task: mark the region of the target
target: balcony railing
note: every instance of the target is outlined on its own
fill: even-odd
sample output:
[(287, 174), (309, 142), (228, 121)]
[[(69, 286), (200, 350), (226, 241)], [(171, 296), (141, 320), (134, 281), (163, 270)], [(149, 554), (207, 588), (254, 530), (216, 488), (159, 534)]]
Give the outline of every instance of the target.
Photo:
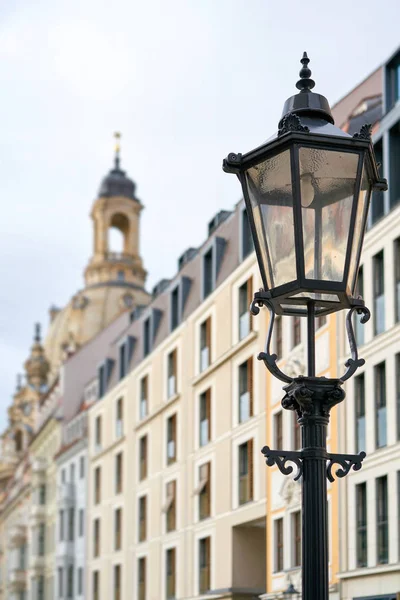
[(108, 252), (105, 256), (106, 260), (113, 262), (116, 262), (128, 264), (133, 264), (135, 261), (134, 257), (131, 255), (119, 252)]
[(19, 546), (23, 545), (26, 541), (27, 535), (27, 527), (24, 525), (15, 525), (10, 529), (9, 536), (9, 540), (10, 546)]
[(59, 487), (59, 498), (60, 502), (68, 504), (73, 504), (75, 500), (75, 485), (71, 483), (62, 483)]
[(27, 571), (23, 569), (17, 568), (12, 568), (9, 572), (8, 580), (9, 582), (9, 586), (12, 591), (22, 591), (26, 588), (27, 582)]

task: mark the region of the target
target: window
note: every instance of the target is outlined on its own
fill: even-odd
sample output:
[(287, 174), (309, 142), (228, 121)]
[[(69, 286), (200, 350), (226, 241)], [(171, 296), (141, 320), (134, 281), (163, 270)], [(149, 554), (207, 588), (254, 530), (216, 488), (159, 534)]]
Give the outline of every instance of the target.
[(384, 285), (384, 253), (382, 251), (373, 258), (373, 280), (374, 286), (373, 290), (374, 296), (374, 332), (376, 336), (385, 330), (385, 308)]
[(199, 484), (196, 490), (199, 500), (199, 521), (209, 517), (211, 513), (211, 463), (207, 462), (199, 467)]
[(123, 399), (119, 398), (116, 405), (116, 438), (118, 438), (122, 437), (123, 433)]
[(301, 324), (300, 317), (295, 315), (292, 319), (292, 325), (293, 331), (292, 336), (292, 347), (294, 347), (300, 344), (301, 342)]
[(147, 536), (147, 496), (143, 496), (139, 498), (139, 542), (145, 541)]
[(171, 600), (175, 598), (176, 594), (176, 578), (175, 574), (176, 566), (176, 548), (171, 548), (166, 551), (166, 596), (167, 600)]
[(249, 221), (246, 208), (241, 213), (242, 218), (241, 219), (241, 228), (242, 250), (242, 261), (252, 252), (254, 248)]
[(400, 126), (398, 120), (389, 131), (389, 179), (390, 183), (389, 192), (389, 198), (390, 210), (400, 203), (400, 175), (398, 169), (398, 159), (400, 155)]
[(168, 418), (167, 423), (167, 465), (174, 463), (176, 461), (177, 451), (176, 445), (177, 415), (175, 414)]
[(316, 316), (316, 329), (318, 329), (324, 326), (327, 322), (327, 317), (326, 315)]
[(38, 555), (40, 556), (44, 556), (45, 554), (45, 537), (46, 531), (44, 522), (39, 525), (38, 532)]
[(301, 511), (297, 511), (291, 514), (292, 528), (292, 541), (293, 545), (292, 560), (292, 567), (297, 567), (301, 565), (301, 561), (302, 541), (301, 532), (302, 526)]
[(74, 581), (74, 569), (73, 565), (69, 565), (68, 567), (67, 574), (67, 598), (73, 598), (74, 594), (73, 595)]
[(121, 598), (121, 565), (115, 565), (114, 568), (114, 600), (120, 600)]
[(274, 422), (275, 442), (275, 449), (279, 450), (283, 448), (283, 416), (282, 411), (278, 411), (280, 412), (275, 413), (273, 417)]
[[(354, 326), (356, 340), (358, 345), (364, 344), (364, 325), (360, 322), (360, 317), (356, 312), (354, 316), (355, 322), (355, 328)], [(364, 297), (364, 285), (363, 268), (361, 265), (358, 272), (357, 286), (356, 291), (356, 296)]]
[(84, 534), (84, 509), (80, 509), (79, 512), (79, 537), (82, 537)]
[[(395, 357), (396, 382), (396, 402), (397, 432), (397, 440), (400, 440), (400, 354), (397, 354)], [(400, 517), (400, 513), (399, 511), (399, 516)], [(400, 535), (399, 540), (400, 542)], [(399, 554), (400, 557), (400, 551)], [(400, 523), (400, 518), (399, 519)]]
[(100, 519), (98, 518), (94, 520), (94, 524), (93, 535), (94, 535), (93, 542), (93, 554), (94, 558), (99, 557), (100, 555)]
[(396, 322), (400, 322), (400, 237), (394, 243), (395, 267), (395, 314)]
[[(370, 218), (370, 225), (373, 225), (380, 219), (384, 216), (385, 212), (384, 192), (380, 190), (373, 190), (371, 197)], [(379, 171), (382, 177), (384, 163), (383, 158), (383, 142), (381, 138), (374, 146), (374, 149), (377, 163), (381, 164)]]
[(95, 451), (96, 453), (101, 451), (102, 447), (102, 427), (101, 416), (97, 416), (95, 420)]
[(200, 329), (200, 373), (207, 369), (211, 362), (211, 317), (209, 317), (201, 324)]
[(173, 331), (179, 324), (180, 319), (179, 308), (179, 286), (176, 286), (174, 290), (171, 293), (171, 331)]
[(63, 568), (59, 567), (58, 568), (58, 590), (59, 598), (63, 598)]
[(43, 575), (40, 575), (37, 580), (37, 600), (44, 600), (44, 586), (45, 580)]
[(199, 400), (199, 420), (200, 424), (199, 431), (199, 442), (200, 446), (204, 446), (209, 443), (210, 439), (211, 431), (211, 389), (208, 389), (200, 395)]
[(274, 531), (275, 553), (275, 569), (274, 567), (275, 572), (279, 572), (283, 570), (283, 517), (274, 521)]
[(239, 423), (246, 421), (253, 415), (253, 359), (250, 358), (239, 366)]
[(166, 531), (168, 532), (176, 530), (176, 481), (169, 481), (166, 486), (166, 501), (163, 510), (166, 516)]
[(376, 433), (376, 447), (379, 448), (386, 446), (387, 442), (386, 394), (386, 373), (385, 364), (384, 362), (374, 367), (375, 381), (375, 391), (376, 413), (376, 421), (375, 425)]
[(148, 317), (144, 322), (144, 356), (146, 356), (150, 353), (151, 349), (151, 328), (150, 317)]
[(44, 484), (40, 484), (39, 489), (39, 504), (41, 505), (45, 505), (46, 503), (46, 485)]
[(361, 374), (354, 378), (355, 406), (356, 428), (356, 452), (358, 453), (366, 450), (366, 433), (365, 410), (365, 375)]
[(66, 481), (66, 472), (64, 467), (61, 472), (61, 482), (63, 485)]
[(251, 329), (251, 317), (249, 308), (252, 301), (252, 280), (251, 278), (243, 284), (239, 289), (239, 340), (244, 339), (249, 333)]
[(301, 428), (298, 422), (298, 418), (296, 410), (292, 412), (293, 426), (293, 444), (294, 450), (298, 450), (302, 448), (301, 433)]
[(283, 347), (282, 324), (282, 317), (279, 315), (275, 317), (275, 350), (278, 359), (282, 358), (283, 352)]
[(99, 504), (101, 501), (101, 468), (99, 465), (95, 470), (94, 475), (95, 483), (94, 481), (95, 495), (95, 504)]
[(85, 474), (85, 459), (82, 455), (80, 458), (80, 477), (81, 479), (84, 478)]
[(138, 600), (146, 600), (146, 557), (141, 557), (138, 561)]
[(356, 559), (357, 567), (367, 567), (367, 553), (368, 549), (367, 540), (367, 488), (365, 482), (355, 486), (356, 498), (356, 505), (355, 509), (356, 513)]
[(103, 397), (107, 390), (108, 383), (111, 373), (114, 362), (112, 359), (107, 358), (103, 363), (98, 369), (98, 397), (99, 399)]
[(132, 357), (135, 342), (135, 338), (131, 336), (127, 336), (125, 340), (119, 345), (119, 379), (121, 380), (127, 375)]
[(210, 537), (206, 537), (199, 540), (199, 593), (203, 594), (210, 590), (210, 578), (211, 550)]
[(70, 465), (70, 483), (74, 483), (75, 481), (75, 464), (73, 463), (71, 464)]
[(115, 510), (114, 523), (114, 546), (115, 550), (121, 550), (122, 544), (122, 510), (123, 509), (119, 508)]
[(59, 541), (63, 541), (64, 539), (64, 510), (59, 510)]
[(74, 541), (74, 535), (75, 515), (75, 509), (71, 506), (68, 510), (68, 537), (69, 541)]
[(384, 564), (388, 563), (388, 499), (387, 480), (387, 476), (376, 479), (376, 495), (377, 529), (377, 560), (378, 564)]
[(213, 264), (213, 248), (210, 248), (207, 253), (203, 257), (203, 299), (205, 298), (213, 291), (214, 287)]
[(249, 440), (239, 446), (239, 506), (253, 500), (253, 440)]
[(139, 469), (139, 477), (140, 481), (145, 479), (147, 476), (147, 470), (148, 472), (147, 463), (148, 459), (147, 455), (148, 449), (147, 451), (148, 446), (147, 441), (147, 434), (140, 439), (139, 446), (140, 446), (139, 451), (139, 458), (140, 462)]
[(141, 379), (140, 384), (140, 419), (144, 419), (147, 416), (148, 412), (148, 377), (147, 375)]
[(122, 492), (123, 488), (123, 453), (121, 452), (115, 456), (115, 493), (118, 494)]
[(78, 595), (82, 595), (83, 593), (83, 569), (84, 568), (80, 567), (78, 569)]
[(176, 349), (168, 354), (167, 363), (168, 370), (167, 391), (167, 397), (170, 398), (174, 396), (177, 392), (177, 351)]
[(99, 600), (100, 582), (100, 572), (98, 571), (94, 571), (93, 574), (93, 600)]

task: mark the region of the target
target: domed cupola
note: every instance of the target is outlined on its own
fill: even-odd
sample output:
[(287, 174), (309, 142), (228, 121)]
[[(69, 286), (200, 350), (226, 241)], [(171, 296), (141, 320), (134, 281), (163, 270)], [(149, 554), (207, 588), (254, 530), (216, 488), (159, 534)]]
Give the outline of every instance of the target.
[(120, 133), (115, 133), (116, 142), (114, 167), (102, 181), (99, 191), (99, 197), (123, 197), (135, 200), (135, 195), (136, 185), (131, 179), (126, 176), (126, 172), (120, 168), (120, 146), (119, 142), (120, 138)]
[(26, 375), (28, 383), (36, 389), (41, 390), (46, 386), (50, 366), (45, 354), (44, 349), (41, 343), (40, 324), (36, 323), (35, 328), (34, 342), (32, 346), (30, 355), (25, 364)]

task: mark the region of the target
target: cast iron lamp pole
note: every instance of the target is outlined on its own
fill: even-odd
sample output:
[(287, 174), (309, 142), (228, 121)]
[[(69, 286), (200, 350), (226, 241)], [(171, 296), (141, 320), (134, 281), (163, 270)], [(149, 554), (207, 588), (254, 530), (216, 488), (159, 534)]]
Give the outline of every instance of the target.
[[(359, 358), (352, 325), (353, 314), (357, 313), (364, 324), (371, 316), (361, 297), (356, 296), (357, 275), (371, 194), (372, 190), (387, 190), (386, 180), (380, 178), (371, 140), (371, 127), (366, 124), (352, 137), (336, 127), (326, 98), (311, 91), (315, 84), (311, 77), (308, 56), (304, 53), (297, 88), (301, 91), (286, 101), (277, 134), (261, 146), (245, 154), (229, 154), (223, 164), (224, 171), (237, 174), (241, 183), (263, 285), (262, 289), (255, 294), (250, 310), (256, 316), (264, 305), (270, 311), (270, 322), (265, 351), (258, 356), (273, 375), (285, 383), (285, 395), (281, 403), (284, 409), (295, 411), (301, 428), (302, 451), (275, 451), (266, 446), (262, 450), (268, 466), (277, 465), (280, 471), (287, 475), (293, 472), (292, 462), (297, 468), (295, 480), (302, 478), (302, 600), (329, 600), (327, 478), (333, 483), (332, 466), (337, 463), (336, 477), (344, 477), (351, 469), (360, 470), (365, 454), (349, 455), (327, 453), (326, 441), (330, 410), (346, 398), (342, 386), (365, 361)], [(352, 356), (346, 363), (346, 372), (339, 378), (316, 377), (315, 344), (315, 318), (348, 308), (346, 327)], [(307, 376), (290, 377), (277, 366), (277, 355), (270, 352), (275, 314), (307, 317)]]

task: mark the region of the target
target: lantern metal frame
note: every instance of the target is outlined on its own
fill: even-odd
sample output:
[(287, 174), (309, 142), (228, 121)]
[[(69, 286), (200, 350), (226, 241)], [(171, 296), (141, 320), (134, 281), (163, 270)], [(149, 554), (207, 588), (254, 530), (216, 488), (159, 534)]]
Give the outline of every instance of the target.
[[(345, 308), (364, 307), (363, 299), (353, 297), (351, 291), (356, 286), (357, 268), (350, 286), (348, 281), (353, 245), (353, 237), (359, 199), (353, 200), (352, 205), (343, 276), (343, 280), (339, 282), (306, 278), (304, 262), (302, 220), (301, 214), (299, 148), (309, 148), (333, 152), (350, 153), (358, 156), (358, 161), (354, 196), (359, 194), (363, 172), (366, 167), (371, 185), (371, 189), (364, 206), (361, 228), (361, 234), (357, 250), (356, 263), (359, 263), (372, 190), (387, 190), (386, 180), (379, 177), (371, 139), (369, 126), (353, 137), (313, 133), (311, 119), (304, 116), (302, 120), (293, 112), (282, 119), (282, 126), (275, 139), (244, 155), (230, 153), (223, 163), (224, 172), (236, 174), (241, 182), (249, 221), (264, 288), (260, 296), (272, 305), (276, 314), (307, 316), (307, 303), (313, 298), (296, 295), (302, 293), (322, 294), (315, 307), (316, 316), (325, 315)], [(254, 221), (246, 179), (246, 170), (288, 150), (290, 151), (291, 178), (293, 197), (294, 236), (297, 278), (293, 281), (268, 289), (268, 278), (264, 268), (259, 240)], [(338, 301), (328, 300), (323, 298), (323, 294), (336, 294)], [(269, 247), (265, 249), (270, 264)], [(318, 118), (318, 128), (321, 129), (321, 122)]]

